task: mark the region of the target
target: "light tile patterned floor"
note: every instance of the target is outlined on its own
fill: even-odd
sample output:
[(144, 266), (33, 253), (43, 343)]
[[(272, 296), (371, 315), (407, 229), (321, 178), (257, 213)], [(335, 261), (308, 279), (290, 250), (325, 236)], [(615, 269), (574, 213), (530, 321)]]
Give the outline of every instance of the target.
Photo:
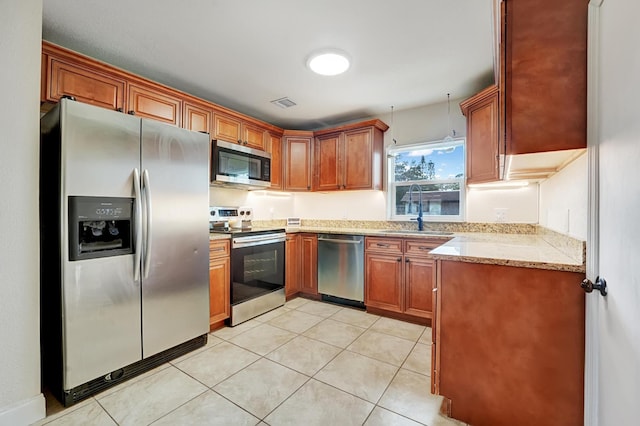
[(430, 394), (431, 329), (330, 304), (298, 298), (277, 309), (233, 328), (225, 328), (211, 333), (206, 346), (66, 409), (47, 395), (48, 417), (36, 424), (59, 425), (299, 425), (363, 425), (372, 426), (405, 425), (460, 425), (460, 423), (439, 415), (442, 398)]

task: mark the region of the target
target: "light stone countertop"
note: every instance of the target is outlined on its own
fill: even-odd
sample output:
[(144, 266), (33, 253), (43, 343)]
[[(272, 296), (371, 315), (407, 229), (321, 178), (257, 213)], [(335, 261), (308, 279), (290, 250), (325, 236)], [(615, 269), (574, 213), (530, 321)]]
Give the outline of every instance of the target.
[(347, 234), (385, 237), (439, 239), (443, 241), (442, 245), (428, 253), (432, 258), (437, 259), (512, 266), (575, 272), (585, 272), (585, 266), (582, 252), (576, 252), (571, 256), (550, 244), (543, 235), (535, 234), (479, 233), (473, 232), (455, 232), (448, 235), (425, 233), (421, 234), (414, 231), (400, 232), (390, 232), (378, 229), (315, 227), (302, 226), (298, 228), (287, 228), (287, 232), (297, 232)]
[(541, 236), (536, 234), (525, 235), (509, 234), (468, 234), (457, 234), (455, 238), (432, 250), (429, 254), (436, 259), (523, 267), (574, 272), (585, 272), (585, 266), (581, 254), (576, 253), (573, 257), (555, 247)]
[[(429, 254), (432, 258), (437, 259), (532, 268), (576, 272), (585, 272), (584, 254), (583, 250), (562, 250), (548, 241), (554, 241), (542, 234), (485, 233), (479, 232), (455, 232), (444, 234), (419, 233), (415, 231), (402, 232), (371, 228), (350, 228), (323, 226), (303, 226), (299, 227), (285, 227), (287, 233), (316, 233), (343, 234), (403, 238), (421, 238), (442, 240), (443, 244), (433, 250)], [(210, 240), (231, 238), (231, 234), (218, 234), (210, 233)], [(272, 227), (254, 227), (254, 230), (274, 229)]]

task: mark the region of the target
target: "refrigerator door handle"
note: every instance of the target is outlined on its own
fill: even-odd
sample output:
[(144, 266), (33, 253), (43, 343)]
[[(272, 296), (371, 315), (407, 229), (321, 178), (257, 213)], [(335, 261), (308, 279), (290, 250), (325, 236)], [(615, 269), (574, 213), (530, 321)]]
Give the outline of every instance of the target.
[(138, 168), (134, 168), (133, 173), (134, 198), (135, 212), (135, 225), (136, 233), (135, 237), (134, 272), (134, 281), (138, 281), (140, 277), (141, 258), (142, 248), (142, 203), (140, 181), (140, 174)]
[(146, 214), (146, 236), (145, 247), (144, 270), (144, 278), (147, 278), (149, 273), (150, 267), (151, 255), (150, 255), (152, 243), (152, 209), (151, 194), (149, 178), (149, 173), (146, 168), (143, 173), (143, 188), (145, 196)]

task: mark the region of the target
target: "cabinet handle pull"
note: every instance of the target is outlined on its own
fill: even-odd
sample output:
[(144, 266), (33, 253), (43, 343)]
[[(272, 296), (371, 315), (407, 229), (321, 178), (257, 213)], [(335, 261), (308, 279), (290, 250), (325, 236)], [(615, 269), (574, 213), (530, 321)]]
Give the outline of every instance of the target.
[(391, 246), (389, 244), (377, 243), (376, 245), (379, 247), (388, 248)]
[(430, 247), (424, 246), (419, 246), (419, 248), (418, 246), (419, 250), (429, 250), (430, 252), (431, 248)]
[(210, 251), (225, 251), (225, 248), (223, 247), (217, 247), (219, 248), (215, 248)]
[(432, 292), (436, 293), (434, 292), (437, 292), (438, 289), (437, 288), (433, 288), (432, 291)]

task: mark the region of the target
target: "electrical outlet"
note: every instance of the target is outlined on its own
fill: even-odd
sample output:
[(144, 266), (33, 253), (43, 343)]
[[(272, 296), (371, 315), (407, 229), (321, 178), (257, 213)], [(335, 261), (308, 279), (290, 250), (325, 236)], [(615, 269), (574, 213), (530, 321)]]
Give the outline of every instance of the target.
[(507, 213), (509, 209), (507, 208), (494, 208), (495, 220), (495, 222), (499, 223), (503, 223), (507, 221)]

